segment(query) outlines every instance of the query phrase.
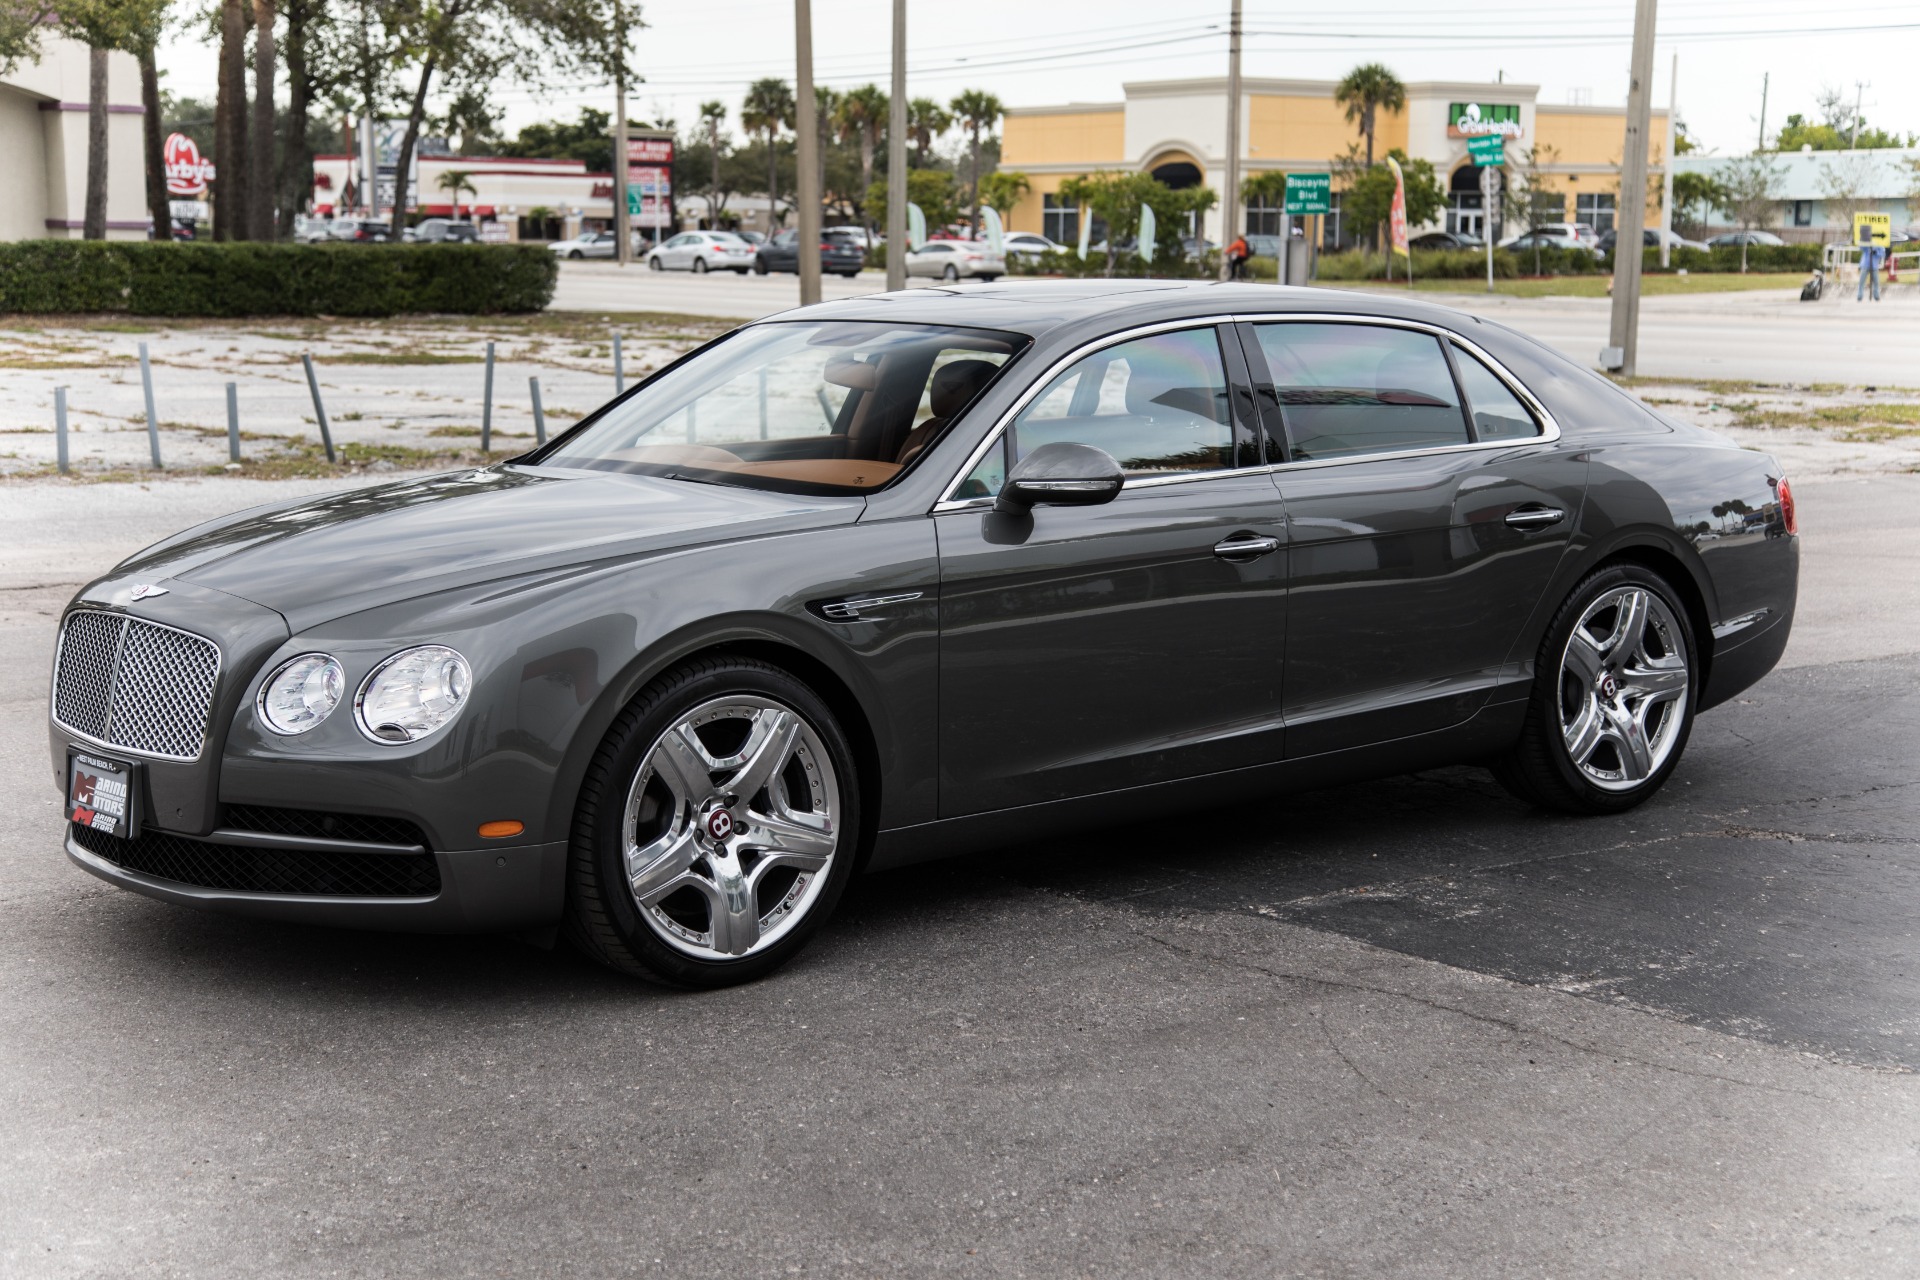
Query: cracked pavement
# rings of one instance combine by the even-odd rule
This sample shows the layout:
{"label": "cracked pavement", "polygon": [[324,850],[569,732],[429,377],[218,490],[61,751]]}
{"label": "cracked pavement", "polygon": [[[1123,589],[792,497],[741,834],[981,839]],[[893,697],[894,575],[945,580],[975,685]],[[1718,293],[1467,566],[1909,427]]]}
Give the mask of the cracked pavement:
{"label": "cracked pavement", "polygon": [[1920,476],[1798,485],[1808,574],[1795,642],[1781,671],[1698,722],[1684,763],[1660,798],[1622,818],[1572,821],[1525,810],[1476,769],[1453,769],[1290,797],[868,878],[800,962],[758,985],[699,997],[659,992],[513,940],[354,934],[209,917],[107,888],[63,859],[41,728],[54,616],[79,578],[212,504],[263,500],[267,488],[95,486],[80,503],[15,491],[0,506],[0,791],[16,819],[0,836],[0,1275],[324,1275],[1591,1276],[1910,1276],[1920,1252],[1920,787],[1920,658],[1911,582]]}

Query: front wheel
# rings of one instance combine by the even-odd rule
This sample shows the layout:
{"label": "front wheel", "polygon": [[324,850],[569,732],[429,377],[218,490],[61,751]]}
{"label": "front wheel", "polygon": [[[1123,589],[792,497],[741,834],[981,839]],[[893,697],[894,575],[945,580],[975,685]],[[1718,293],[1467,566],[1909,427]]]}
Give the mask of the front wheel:
{"label": "front wheel", "polygon": [[691,663],[657,680],[617,718],[588,770],[576,810],[570,862],[567,933],[590,956],[625,973],[675,985],[712,988],[759,978],[792,957],[832,911],[852,871],[860,827],[858,779],[848,740],[831,711],[810,688],[779,668],[750,659],[722,658]]}
{"label": "front wheel", "polygon": [[651,255],[647,260],[647,264],[650,270],[658,272],[664,269],[661,259],[656,255]]}
{"label": "front wheel", "polygon": [[1577,814],[1611,814],[1634,808],[1659,790],[1679,762],[1689,735],[1698,692],[1697,643],[1678,593],[1662,576],[1639,565],[1619,564],[1596,570],[1573,591],[1550,625],[1537,658],[1535,682],[1521,738],[1512,753],[1495,765],[1495,775],[1515,796],[1546,808]]}
{"label": "front wheel", "polygon": [[574,249],[569,252],[568,256],[570,260],[582,260],[585,255],[580,249]]}

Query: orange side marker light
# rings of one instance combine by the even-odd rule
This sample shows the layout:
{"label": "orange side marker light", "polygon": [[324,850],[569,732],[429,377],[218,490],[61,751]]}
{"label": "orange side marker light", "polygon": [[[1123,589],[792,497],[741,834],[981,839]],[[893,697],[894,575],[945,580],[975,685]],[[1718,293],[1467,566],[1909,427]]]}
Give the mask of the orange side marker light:
{"label": "orange side marker light", "polygon": [[481,824],[478,829],[478,834],[483,838],[493,839],[517,836],[523,833],[525,829],[523,822],[512,820],[496,820]]}

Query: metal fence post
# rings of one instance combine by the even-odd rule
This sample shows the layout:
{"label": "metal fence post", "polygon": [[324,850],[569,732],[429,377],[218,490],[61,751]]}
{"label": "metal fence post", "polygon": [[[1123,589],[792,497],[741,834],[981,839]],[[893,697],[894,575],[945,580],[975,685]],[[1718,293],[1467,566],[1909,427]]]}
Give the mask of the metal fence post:
{"label": "metal fence post", "polygon": [[160,470],[163,465],[157,426],[157,418],[147,343],[138,344],[139,360],[144,396],[146,423],[149,436],[152,467]]}
{"label": "metal fence post", "polygon": [[543,445],[546,441],[546,429],[538,376],[531,376],[529,380],[533,417],[537,444]]}
{"label": "metal fence post", "polygon": [[624,389],[624,382],[622,336],[617,330],[612,336],[612,346],[616,395],[623,393]]}
{"label": "metal fence post", "polygon": [[305,371],[327,460],[331,464],[336,461],[329,425],[313,362],[310,354],[303,354],[301,358]]}
{"label": "metal fence post", "polygon": [[241,443],[237,396],[237,383],[229,382],[225,384],[226,398],[230,462],[238,463],[242,460]]}
{"label": "metal fence post", "polygon": [[69,455],[68,422],[66,398],[67,387],[61,386],[55,388],[55,396],[57,463],[58,471],[62,474],[69,474]]}
{"label": "metal fence post", "polygon": [[486,345],[481,442],[483,453],[491,451],[491,420],[495,357],[495,342],[489,341]]}

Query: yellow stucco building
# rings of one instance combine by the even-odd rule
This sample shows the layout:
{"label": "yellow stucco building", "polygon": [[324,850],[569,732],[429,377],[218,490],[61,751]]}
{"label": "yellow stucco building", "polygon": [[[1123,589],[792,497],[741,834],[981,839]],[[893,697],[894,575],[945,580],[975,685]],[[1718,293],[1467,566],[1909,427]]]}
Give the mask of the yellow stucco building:
{"label": "yellow stucco building", "polygon": [[[1486,212],[1466,140],[1475,133],[1504,135],[1510,169],[1520,153],[1538,149],[1544,195],[1534,221],[1584,222],[1600,233],[1612,228],[1625,126],[1625,108],[1541,104],[1537,85],[1438,81],[1409,83],[1405,109],[1381,113],[1376,123],[1375,156],[1396,148],[1431,162],[1450,199],[1443,217],[1421,230],[1442,228],[1484,236]],[[1219,191],[1226,181],[1227,85],[1222,77],[1126,83],[1122,102],[1010,108],[1003,124],[1001,169],[1026,173],[1032,188],[1008,218],[1009,229],[1040,232],[1064,243],[1077,238],[1080,212],[1059,199],[1060,186],[1070,177],[1108,168],[1150,172],[1178,188],[1202,183]],[[1334,99],[1334,81],[1246,79],[1241,102],[1242,171],[1325,172],[1361,136]],[[1656,108],[1648,138],[1654,197],[1648,223],[1655,224],[1667,112]],[[1250,208],[1244,230],[1277,232],[1278,211]],[[1329,244],[1348,243],[1356,230],[1340,224],[1336,181],[1335,215],[1325,220]],[[1222,240],[1218,207],[1207,217],[1206,236]]]}

